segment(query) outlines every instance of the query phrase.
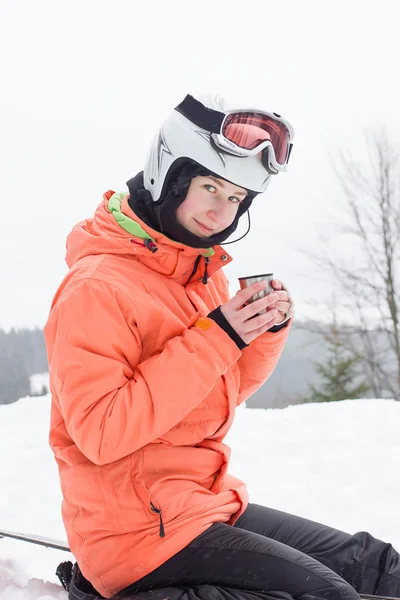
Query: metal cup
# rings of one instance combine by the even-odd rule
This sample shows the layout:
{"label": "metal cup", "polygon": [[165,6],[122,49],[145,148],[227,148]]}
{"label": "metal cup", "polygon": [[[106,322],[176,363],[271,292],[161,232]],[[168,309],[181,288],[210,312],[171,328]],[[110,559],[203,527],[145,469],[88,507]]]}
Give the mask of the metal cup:
{"label": "metal cup", "polygon": [[[255,301],[264,297],[274,290],[270,282],[274,279],[273,273],[268,273],[266,274],[262,274],[243,277],[238,278],[240,287],[241,290],[245,289],[254,283],[260,281],[265,281],[269,283],[265,288],[254,294],[251,298],[247,300],[247,303],[251,303]],[[266,313],[266,309],[261,309],[258,314]]]}

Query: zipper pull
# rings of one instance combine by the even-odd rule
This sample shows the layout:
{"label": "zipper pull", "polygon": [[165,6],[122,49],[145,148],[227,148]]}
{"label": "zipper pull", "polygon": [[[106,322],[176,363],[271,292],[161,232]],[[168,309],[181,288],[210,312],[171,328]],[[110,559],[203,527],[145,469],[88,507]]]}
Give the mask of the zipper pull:
{"label": "zipper pull", "polygon": [[164,525],[162,519],[162,511],[154,506],[152,502],[150,503],[151,507],[151,510],[157,514],[159,515],[160,521],[160,537],[165,537],[165,532]]}
{"label": "zipper pull", "polygon": [[202,281],[202,283],[206,285],[208,281],[208,265],[210,262],[210,258],[208,257],[204,257],[205,259],[205,269]]}

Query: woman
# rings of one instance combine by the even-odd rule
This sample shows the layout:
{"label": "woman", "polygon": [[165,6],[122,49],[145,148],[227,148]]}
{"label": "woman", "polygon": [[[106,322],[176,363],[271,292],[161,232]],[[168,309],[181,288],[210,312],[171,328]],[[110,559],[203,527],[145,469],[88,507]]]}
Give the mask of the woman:
{"label": "woman", "polygon": [[227,111],[219,97],[203,103],[188,95],[161,127],[148,156],[144,171],[128,182],[129,194],[107,192],[93,219],[77,224],[67,240],[67,260],[70,270],[56,294],[45,330],[48,351],[52,401],[50,442],[58,464],[63,495],[63,517],[71,549],[77,560],[69,598],[111,597],[122,590],[122,598],[159,588],[162,597],[172,597],[189,587],[201,597],[224,594],[227,587],[269,597],[357,598],[355,590],[393,595],[399,590],[399,556],[388,546],[365,534],[353,536],[260,506],[249,505],[245,485],[228,473],[230,449],[222,442],[233,421],[235,409],[263,384],[275,367],[286,341],[294,306],[280,281],[274,281],[274,292],[248,305],[249,299],[263,287],[258,283],[229,299],[227,280],[221,268],[232,259],[220,245],[231,235],[257,195],[265,191],[273,174],[286,170],[293,139],[293,128],[277,114],[247,109]]}

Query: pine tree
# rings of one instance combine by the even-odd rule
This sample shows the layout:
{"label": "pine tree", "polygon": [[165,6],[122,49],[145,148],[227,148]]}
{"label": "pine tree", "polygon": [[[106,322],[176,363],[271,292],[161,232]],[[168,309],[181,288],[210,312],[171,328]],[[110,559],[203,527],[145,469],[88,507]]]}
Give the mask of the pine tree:
{"label": "pine tree", "polygon": [[334,321],[325,337],[329,345],[328,350],[328,359],[326,363],[314,362],[315,367],[322,380],[321,389],[317,389],[314,385],[310,385],[310,394],[307,398],[306,402],[319,402],[338,401],[348,399],[353,399],[365,397],[366,393],[370,391],[369,386],[365,383],[355,383],[358,376],[358,370],[361,360],[359,356],[349,351],[340,335],[340,331],[337,325],[336,321]]}

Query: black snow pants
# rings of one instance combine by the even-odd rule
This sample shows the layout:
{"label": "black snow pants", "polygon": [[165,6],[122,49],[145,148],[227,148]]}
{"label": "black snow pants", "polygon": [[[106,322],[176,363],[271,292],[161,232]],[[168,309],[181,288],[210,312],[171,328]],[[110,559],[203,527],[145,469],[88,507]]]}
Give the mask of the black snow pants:
{"label": "black snow pants", "polygon": [[238,520],[233,527],[223,523],[216,523],[196,538],[186,547],[151,573],[123,591],[135,594],[170,586],[189,588],[206,585],[253,592],[262,592],[263,599],[284,600],[358,600],[358,593],[400,597],[400,556],[389,543],[385,543],[364,532],[351,535],[315,522],[251,503],[245,512]]}

